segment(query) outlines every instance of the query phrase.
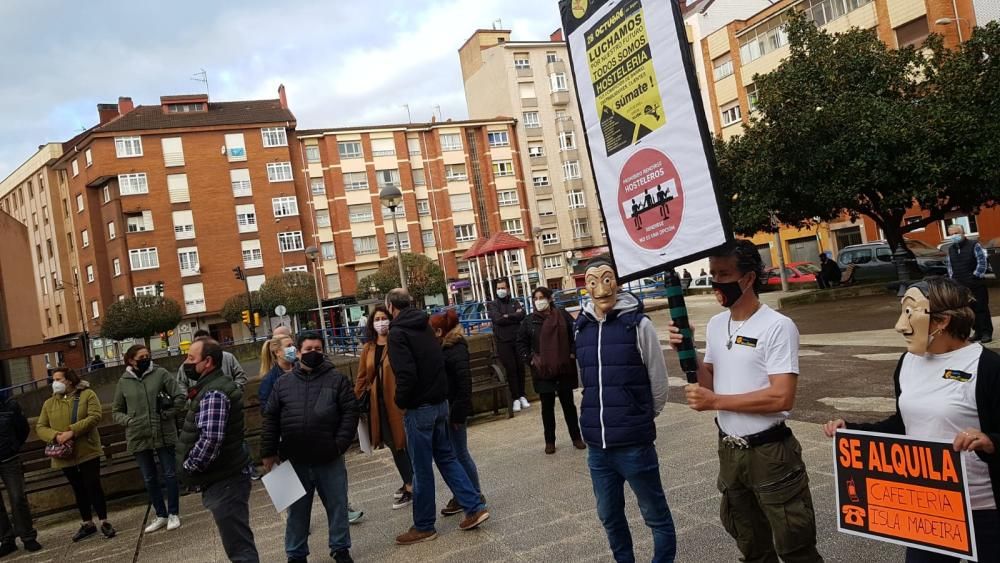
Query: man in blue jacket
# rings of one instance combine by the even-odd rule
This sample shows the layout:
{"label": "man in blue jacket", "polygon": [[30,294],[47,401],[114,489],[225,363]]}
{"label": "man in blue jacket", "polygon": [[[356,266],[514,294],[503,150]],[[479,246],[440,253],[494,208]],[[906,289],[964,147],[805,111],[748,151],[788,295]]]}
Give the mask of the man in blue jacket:
{"label": "man in blue jacket", "polygon": [[676,552],[675,528],[663,489],[655,445],[656,431],[654,419],[665,406],[668,388],[666,366],[655,328],[643,312],[642,303],[632,294],[619,291],[615,270],[609,258],[602,256],[589,261],[584,284],[592,298],[576,321],[576,354],[583,391],[580,421],[583,437],[589,446],[588,462],[599,516],[606,531],[615,562],[634,563],[633,543],[625,515],[624,485],[627,481],[637,498],[645,523],[652,530],[654,546],[653,563],[673,562]]}

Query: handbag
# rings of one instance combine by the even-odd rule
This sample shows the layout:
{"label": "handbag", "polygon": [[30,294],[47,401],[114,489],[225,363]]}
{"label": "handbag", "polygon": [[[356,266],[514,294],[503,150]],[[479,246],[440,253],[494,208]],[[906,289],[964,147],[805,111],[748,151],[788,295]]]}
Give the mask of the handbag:
{"label": "handbag", "polygon": [[[73,457],[74,453],[74,441],[71,439],[61,444],[55,441],[47,444],[44,450],[45,456],[56,459],[67,459]],[[71,419],[71,425],[77,423],[79,400],[79,396],[74,398]]]}

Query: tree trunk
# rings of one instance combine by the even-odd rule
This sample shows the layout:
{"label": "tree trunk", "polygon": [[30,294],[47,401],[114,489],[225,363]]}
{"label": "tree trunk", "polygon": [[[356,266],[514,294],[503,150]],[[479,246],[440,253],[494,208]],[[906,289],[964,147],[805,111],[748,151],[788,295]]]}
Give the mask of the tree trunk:
{"label": "tree trunk", "polygon": [[907,254],[907,260],[906,264],[909,271],[910,279],[915,281],[923,278],[923,274],[918,266],[915,255],[911,249],[905,245],[905,240],[901,224],[901,220],[896,220],[890,217],[885,224],[880,225],[886,238],[886,240],[893,254],[902,245]]}

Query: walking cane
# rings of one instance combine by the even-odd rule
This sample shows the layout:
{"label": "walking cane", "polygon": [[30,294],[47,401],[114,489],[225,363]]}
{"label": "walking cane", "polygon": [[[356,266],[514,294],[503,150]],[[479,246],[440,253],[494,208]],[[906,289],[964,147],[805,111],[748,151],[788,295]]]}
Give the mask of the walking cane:
{"label": "walking cane", "polygon": [[686,379],[689,384],[698,384],[696,352],[694,344],[684,297],[684,292],[680,278],[675,269],[665,271],[665,284],[668,301],[669,312],[675,326],[679,329],[683,339],[677,351],[682,371],[685,373]]}

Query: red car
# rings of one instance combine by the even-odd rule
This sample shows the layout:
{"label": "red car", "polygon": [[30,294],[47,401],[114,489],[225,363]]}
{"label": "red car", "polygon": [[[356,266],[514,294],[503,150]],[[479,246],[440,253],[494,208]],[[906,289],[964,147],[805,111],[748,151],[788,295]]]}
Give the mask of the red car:
{"label": "red car", "polygon": [[[797,284],[816,283],[816,275],[814,271],[818,271],[818,267],[811,263],[807,262],[788,263],[785,269],[788,282],[791,284]],[[768,285],[781,285],[780,273],[778,268],[771,268],[765,272],[765,283]]]}

